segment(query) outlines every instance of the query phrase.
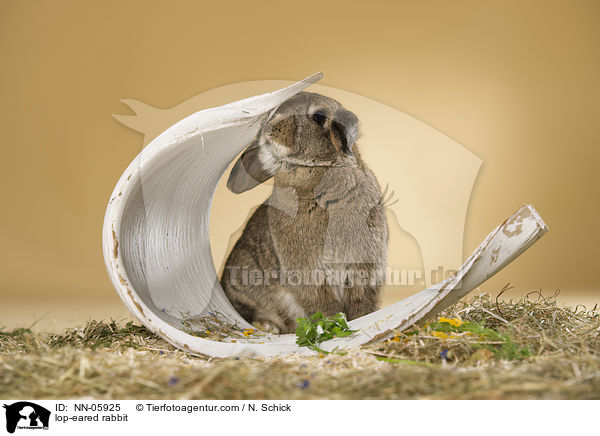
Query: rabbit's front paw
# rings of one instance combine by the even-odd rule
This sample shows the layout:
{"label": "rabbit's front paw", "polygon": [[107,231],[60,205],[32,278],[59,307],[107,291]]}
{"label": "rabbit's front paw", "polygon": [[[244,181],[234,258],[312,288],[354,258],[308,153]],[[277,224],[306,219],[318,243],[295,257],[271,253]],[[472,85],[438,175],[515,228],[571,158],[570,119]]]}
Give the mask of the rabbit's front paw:
{"label": "rabbit's front paw", "polygon": [[280,328],[270,321],[266,320],[262,321],[254,321],[253,324],[256,328],[266,333],[275,334],[280,334]]}

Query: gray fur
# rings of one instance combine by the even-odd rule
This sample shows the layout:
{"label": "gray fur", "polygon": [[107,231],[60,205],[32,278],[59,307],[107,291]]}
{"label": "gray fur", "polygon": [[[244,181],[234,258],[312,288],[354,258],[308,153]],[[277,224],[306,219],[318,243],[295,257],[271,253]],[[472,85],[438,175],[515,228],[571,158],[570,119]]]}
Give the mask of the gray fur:
{"label": "gray fur", "polygon": [[[239,158],[227,184],[235,192],[242,192],[273,176],[274,188],[270,197],[256,209],[227,259],[221,282],[226,294],[238,312],[248,321],[274,332],[289,333],[295,330],[297,317],[310,315],[319,310],[328,316],[343,311],[350,320],[378,309],[387,253],[388,230],[380,188],[374,175],[362,160],[355,144],[358,133],[358,120],[354,114],[346,110],[335,100],[318,94],[300,93],[279,107],[261,130],[254,144]],[[302,276],[300,282],[281,272],[290,270],[335,276],[332,272],[347,271],[352,280],[307,281],[308,276]],[[267,271],[257,280],[244,280],[244,271]],[[241,166],[248,169],[240,178]],[[315,110],[326,117],[314,116]],[[260,179],[248,177],[256,174]]]}

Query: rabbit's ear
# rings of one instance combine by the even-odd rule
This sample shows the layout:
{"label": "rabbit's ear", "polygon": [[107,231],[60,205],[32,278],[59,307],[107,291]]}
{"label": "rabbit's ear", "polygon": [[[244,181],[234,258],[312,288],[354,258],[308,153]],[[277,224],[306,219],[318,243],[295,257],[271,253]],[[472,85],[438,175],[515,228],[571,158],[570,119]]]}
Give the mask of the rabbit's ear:
{"label": "rabbit's ear", "polygon": [[259,145],[255,142],[247,148],[237,161],[232,169],[227,182],[228,189],[237,194],[239,194],[253,188],[271,178],[272,174],[265,169],[259,158]]}

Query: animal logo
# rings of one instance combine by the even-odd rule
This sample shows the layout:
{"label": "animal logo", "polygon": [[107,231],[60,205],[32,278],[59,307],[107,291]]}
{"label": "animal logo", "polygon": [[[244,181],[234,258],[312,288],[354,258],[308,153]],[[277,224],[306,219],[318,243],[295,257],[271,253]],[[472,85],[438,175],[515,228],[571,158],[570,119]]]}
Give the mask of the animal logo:
{"label": "animal logo", "polygon": [[6,419],[6,428],[9,433],[14,433],[17,428],[22,429],[48,429],[51,412],[47,409],[35,403],[25,401],[21,401],[8,405],[4,404]]}

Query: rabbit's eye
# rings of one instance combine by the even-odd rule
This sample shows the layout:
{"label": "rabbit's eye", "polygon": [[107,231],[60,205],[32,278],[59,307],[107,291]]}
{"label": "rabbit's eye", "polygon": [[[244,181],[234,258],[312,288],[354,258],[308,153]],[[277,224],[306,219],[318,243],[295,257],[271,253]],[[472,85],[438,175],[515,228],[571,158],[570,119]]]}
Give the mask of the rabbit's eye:
{"label": "rabbit's eye", "polygon": [[325,114],[323,112],[317,111],[311,117],[312,120],[320,126],[322,127],[325,125],[327,118]]}

